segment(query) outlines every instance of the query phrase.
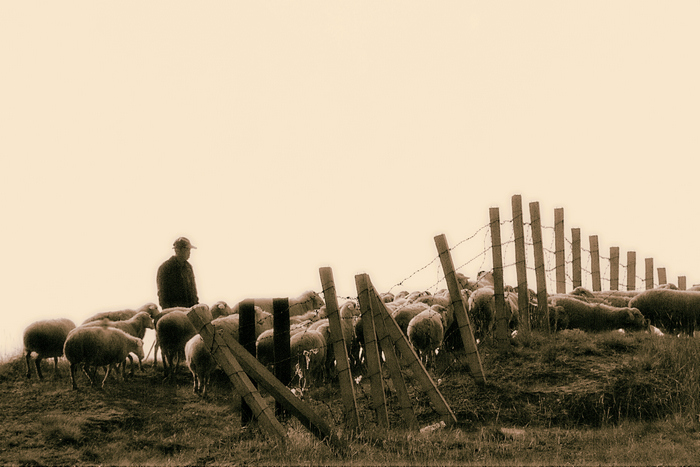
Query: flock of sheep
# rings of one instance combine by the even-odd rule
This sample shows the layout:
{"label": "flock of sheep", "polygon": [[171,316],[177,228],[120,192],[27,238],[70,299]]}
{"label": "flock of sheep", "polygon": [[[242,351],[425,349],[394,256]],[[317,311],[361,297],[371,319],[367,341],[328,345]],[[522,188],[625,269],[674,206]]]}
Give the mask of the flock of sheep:
{"label": "flock of sheep", "polygon": [[[156,337],[154,363],[160,347],[165,378],[171,378],[183,357],[193,377],[193,392],[206,395],[209,379],[217,364],[187,316],[190,308],[171,308],[162,310],[150,302],[139,309],[98,313],[77,326],[69,319],[54,319],[35,322],[25,329],[24,338],[27,378],[31,377],[31,354],[36,353],[35,367],[39,378],[43,378],[40,366],[41,359],[53,358],[55,375],[59,357],[64,356],[69,361],[72,387],[77,389],[76,370],[81,368],[92,385],[96,384],[97,367],[104,368],[103,387],[110,373],[118,368],[124,380],[127,359],[131,360],[131,375],[134,371],[133,355],[137,356],[140,367],[144,358],[143,341],[146,329],[154,329]],[[631,331],[642,330],[693,335],[700,313],[700,286],[681,291],[669,284],[652,290],[592,292],[579,287],[567,294],[549,294],[550,324],[554,330],[579,329],[592,332],[621,329]],[[423,291],[380,294],[380,298],[417,353],[426,365],[432,365],[437,352],[446,345],[446,337],[456,329],[453,307],[448,291],[443,289],[434,293]],[[289,300],[291,362],[301,385],[322,382],[334,370],[334,354],[331,348],[330,329],[323,300],[315,291],[309,291]],[[495,301],[492,273],[480,273],[475,281],[458,273],[462,298],[467,307],[475,338],[480,342],[492,335],[495,319]],[[353,371],[362,371],[364,342],[361,312],[357,303],[351,299],[340,306],[341,327]],[[274,367],[272,299],[255,299],[256,358],[265,365]],[[212,323],[218,330],[238,339],[239,322],[238,303],[231,308],[223,301],[211,306]],[[506,313],[510,330],[516,331],[521,320],[516,290],[505,286]],[[536,295],[530,290],[528,314],[535,315],[537,308]],[[203,303],[194,307],[208,307]]]}

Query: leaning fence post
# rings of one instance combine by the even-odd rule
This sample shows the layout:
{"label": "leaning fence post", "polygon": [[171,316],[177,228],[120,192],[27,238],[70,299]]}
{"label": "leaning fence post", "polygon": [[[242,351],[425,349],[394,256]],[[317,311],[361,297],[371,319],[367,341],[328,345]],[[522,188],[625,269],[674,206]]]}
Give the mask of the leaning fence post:
{"label": "leaning fence post", "polygon": [[498,348],[503,349],[508,348],[510,344],[508,337],[508,319],[506,315],[506,309],[504,293],[503,274],[503,266],[501,246],[500,223],[499,207],[493,207],[489,209],[490,217],[490,226],[492,242],[493,273],[494,285],[495,315],[495,323],[494,336]]}
{"label": "leaning fence post", "polygon": [[636,289],[636,251],[627,251],[627,290],[632,291]]}
{"label": "leaning fence post", "polygon": [[645,258],[645,286],[646,290],[654,288],[654,278],[653,280],[654,272],[654,267],[653,258]]}
{"label": "leaning fence post", "polygon": [[686,280],[686,276],[678,276],[678,286],[680,290],[686,290],[687,286]]}
{"label": "leaning fence post", "polygon": [[389,428],[389,425],[383,378],[381,372],[380,355],[376,339],[376,334],[371,304],[369,297],[369,280],[366,274],[355,275],[358,298],[360,304],[366,355],[367,370],[371,385],[372,403],[372,407],[376,414],[379,427]]}
{"label": "leaning fence post", "polygon": [[[288,298],[273,299],[273,348],[274,374],[280,382],[286,386],[291,382],[292,378],[291,352],[290,341],[290,323],[289,302]],[[276,402],[276,413],[279,418],[287,415],[281,403]]]}
{"label": "leaning fence post", "polygon": [[453,263],[445,235],[443,234],[433,237],[438,251],[446,281],[450,295],[453,310],[465,351],[470,372],[475,381],[479,383],[485,383],[486,381],[484,372],[474,336],[473,331],[467,311],[466,305],[462,299],[460,288],[456,277]]}
{"label": "leaning fence post", "polygon": [[529,296],[527,279],[526,252],[524,230],[524,224],[522,208],[522,200],[520,195],[513,195],[512,200],[513,225],[515,240],[516,269],[518,285],[518,301],[519,313],[521,317],[525,316],[526,327],[529,332],[531,330],[529,306]]}
{"label": "leaning fence post", "polygon": [[598,235],[590,235],[589,239],[591,254],[592,278],[592,291],[601,291],[602,289],[600,267],[600,259],[599,250]]}
{"label": "leaning fence post", "polygon": [[[239,312],[239,336],[238,340],[242,347],[252,355],[256,356],[255,312],[253,300],[247,299],[240,303]],[[241,405],[241,425],[246,426],[249,422],[253,420],[253,414],[248,404],[244,400]],[[254,380],[252,385],[256,386]]]}
{"label": "leaning fence post", "polygon": [[537,292],[538,310],[540,318],[546,320],[545,327],[551,333],[551,327],[547,297],[547,291],[544,258],[539,203],[537,202],[532,202],[528,205],[530,209],[531,225],[535,262],[535,267],[537,286]]}
{"label": "leaning fence post", "polygon": [[620,265],[619,252],[619,247],[610,247],[610,290],[619,290],[619,269]]}
{"label": "leaning fence post", "polygon": [[572,286],[574,289],[582,286],[582,274],[581,251],[581,233],[580,228],[571,228],[572,238]]}
{"label": "leaning fence post", "polygon": [[566,293],[566,282],[565,259],[565,248],[564,225],[564,212],[563,208],[555,208],[555,247],[556,269],[556,289],[557,293]]}
{"label": "leaning fence post", "polygon": [[666,268],[661,267],[657,269],[659,280],[659,285],[662,285],[667,284]]}
{"label": "leaning fence post", "polygon": [[328,267],[323,267],[319,269],[322,285],[324,298],[326,305],[326,311],[329,322],[330,333],[332,340],[333,349],[346,419],[349,430],[355,430],[360,428],[360,419],[356,399],[355,391],[351,374],[346,344],[342,330],[341,318],[339,314],[335,287],[332,269]]}

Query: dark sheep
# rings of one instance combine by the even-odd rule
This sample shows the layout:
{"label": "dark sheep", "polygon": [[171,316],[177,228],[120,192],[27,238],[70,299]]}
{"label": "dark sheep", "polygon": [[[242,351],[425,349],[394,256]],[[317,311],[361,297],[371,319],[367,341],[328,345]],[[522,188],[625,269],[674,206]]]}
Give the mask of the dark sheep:
{"label": "dark sheep", "polygon": [[640,293],[630,301],[630,305],[639,309],[650,322],[651,324],[668,332],[675,334],[682,332],[693,337],[700,313],[700,292],[696,291],[665,289],[650,289]]}
{"label": "dark sheep", "polygon": [[584,331],[605,331],[623,329],[632,331],[646,329],[648,324],[640,310],[632,307],[621,308],[599,303],[588,303],[575,298],[559,296],[552,301],[553,309],[550,313],[550,318],[553,322],[554,327],[558,330],[567,329],[580,329]]}
{"label": "dark sheep", "polygon": [[54,378],[57,378],[57,372],[58,358],[63,356],[63,350],[64,344],[68,335],[76,326],[74,322],[68,319],[48,319],[46,320],[38,321],[31,324],[25,329],[23,339],[26,354],[27,374],[27,378],[31,378],[31,356],[32,352],[36,353],[35,365],[39,379],[43,380],[40,364],[42,359],[47,358],[54,358]]}

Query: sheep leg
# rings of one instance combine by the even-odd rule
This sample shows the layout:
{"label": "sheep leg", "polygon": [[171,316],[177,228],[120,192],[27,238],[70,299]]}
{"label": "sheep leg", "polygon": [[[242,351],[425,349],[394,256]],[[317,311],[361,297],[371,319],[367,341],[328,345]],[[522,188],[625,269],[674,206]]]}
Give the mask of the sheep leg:
{"label": "sheep leg", "polygon": [[31,378],[31,352],[27,352],[25,359],[26,359],[27,372],[26,375],[27,378]]}
{"label": "sheep leg", "polygon": [[113,365],[111,364],[107,366],[107,368],[104,379],[103,379],[101,384],[101,388],[104,388],[105,383],[111,371]]}
{"label": "sheep leg", "polygon": [[43,358],[39,354],[35,360],[35,364],[37,371],[38,376],[40,380],[43,380],[43,375],[41,371],[41,365],[40,367],[41,359]]}
{"label": "sheep leg", "polygon": [[71,364],[70,367],[70,375],[73,389],[76,390],[78,389],[75,378],[75,368],[77,364]]}
{"label": "sheep leg", "polygon": [[54,379],[58,379],[58,357],[54,357]]}
{"label": "sheep leg", "polygon": [[96,373],[97,369],[96,367],[91,369],[92,375],[88,372],[88,368],[87,370],[84,364],[82,366],[82,370],[87,377],[90,382],[91,386],[94,386],[94,381],[96,377]]}

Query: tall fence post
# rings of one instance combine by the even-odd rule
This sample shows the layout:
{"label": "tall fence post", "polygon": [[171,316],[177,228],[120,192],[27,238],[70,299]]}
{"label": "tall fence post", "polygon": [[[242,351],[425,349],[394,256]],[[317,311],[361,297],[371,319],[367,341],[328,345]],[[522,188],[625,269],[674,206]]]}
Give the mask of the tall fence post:
{"label": "tall fence post", "polygon": [[661,267],[657,269],[659,281],[659,285],[663,285],[667,284],[666,268]]}
{"label": "tall fence post", "polygon": [[529,204],[533,242],[537,288],[538,313],[540,318],[546,320],[545,327],[551,333],[551,327],[547,297],[547,292],[545,268],[540,215],[539,202],[532,202]]}
{"label": "tall fence post", "polygon": [[485,375],[475,340],[473,335],[473,331],[466,308],[467,304],[463,301],[456,275],[453,262],[445,235],[443,234],[433,237],[438,251],[450,295],[455,317],[467,358],[467,362],[472,376],[478,383],[486,383]]}
{"label": "tall fence post", "polygon": [[319,271],[323,289],[324,300],[326,304],[326,313],[329,321],[329,325],[341,393],[347,425],[350,430],[356,430],[360,428],[360,419],[347,351],[347,347],[342,330],[341,318],[339,314],[336,291],[332,269],[328,267],[322,267]]}
{"label": "tall fence post", "polygon": [[653,258],[645,258],[645,286],[646,290],[654,288],[654,265]]}
{"label": "tall fence post", "polygon": [[513,226],[515,239],[516,270],[518,286],[518,301],[519,313],[521,317],[525,316],[526,330],[531,331],[529,305],[529,295],[527,279],[526,256],[526,252],[524,230],[524,222],[522,208],[522,200],[520,195],[513,195],[512,200]]}
{"label": "tall fence post", "polygon": [[510,344],[508,337],[508,319],[506,313],[503,278],[503,266],[501,245],[500,222],[499,207],[491,207],[489,211],[490,215],[490,225],[492,244],[493,272],[494,284],[495,314],[495,323],[494,336],[498,348],[503,349],[508,348]]}
{"label": "tall fence post", "polygon": [[632,291],[636,289],[636,251],[627,251],[627,290]]}
{"label": "tall fence post", "polygon": [[580,228],[571,228],[572,238],[572,286],[574,289],[582,286],[582,274],[581,251],[581,237]]}
{"label": "tall fence post", "polygon": [[[239,342],[243,348],[255,357],[256,353],[255,317],[254,301],[246,298],[240,305],[239,310]],[[244,400],[241,405],[241,425],[246,427],[253,419],[253,413],[249,405]],[[256,386],[255,380],[252,385]]]}
{"label": "tall fence post", "polygon": [[[289,302],[288,298],[278,298],[273,300],[273,342],[274,374],[279,381],[286,386],[291,382],[292,378],[291,352],[290,339],[290,323]],[[282,404],[276,401],[276,415],[281,418],[285,418],[287,415]]]}
{"label": "tall fence post", "polygon": [[686,276],[678,276],[678,286],[680,290],[686,290],[687,287]]}
{"label": "tall fence post", "polygon": [[620,259],[619,255],[620,251],[619,247],[610,247],[610,290],[619,290],[619,279]]}
{"label": "tall fence post", "polygon": [[591,253],[592,282],[592,291],[601,291],[602,289],[600,266],[599,244],[597,235],[589,235],[589,241]]}
{"label": "tall fence post", "polygon": [[557,293],[566,293],[566,282],[565,259],[565,248],[564,225],[564,212],[563,208],[555,208],[554,212],[555,222],[555,247],[556,269],[556,289]]}

